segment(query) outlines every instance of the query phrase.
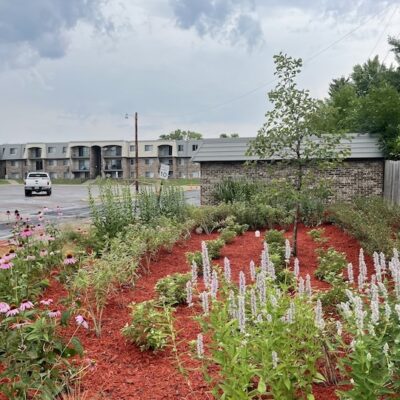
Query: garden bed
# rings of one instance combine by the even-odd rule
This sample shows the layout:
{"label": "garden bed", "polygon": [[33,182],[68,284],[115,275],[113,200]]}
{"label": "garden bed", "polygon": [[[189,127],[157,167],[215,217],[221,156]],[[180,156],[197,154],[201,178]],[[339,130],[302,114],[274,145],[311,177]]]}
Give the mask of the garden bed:
{"label": "garden bed", "polygon": [[[151,263],[149,274],[144,274],[138,279],[134,288],[123,288],[110,298],[104,313],[102,334],[100,338],[96,337],[93,331],[79,330],[78,335],[85,349],[83,364],[87,367],[80,385],[83,398],[94,400],[99,399],[202,399],[213,398],[209,393],[209,387],[203,379],[198,361],[189,356],[189,342],[195,340],[200,328],[193,318],[200,313],[201,307],[197,304],[192,308],[180,305],[175,312],[175,327],[178,331],[178,348],[183,357],[185,367],[189,374],[188,382],[176,368],[173,355],[169,349],[156,353],[140,351],[138,347],[127,342],[120,332],[122,327],[130,321],[130,311],[127,306],[132,302],[141,302],[155,297],[154,287],[158,279],[177,272],[185,273],[189,270],[185,256],[186,252],[200,250],[202,240],[214,239],[218,235],[193,235],[189,240],[175,245],[171,253],[163,251],[159,254],[158,260]],[[246,277],[250,281],[249,264],[252,259],[258,264],[263,246],[263,236],[256,238],[254,232],[247,232],[242,236],[238,236],[233,243],[225,246],[222,250],[222,257],[214,262],[223,266],[223,257],[228,257],[231,263],[233,280],[238,282],[239,270],[245,271]],[[307,233],[310,229],[300,226],[298,240],[298,253],[301,277],[310,274],[313,289],[324,290],[330,287],[328,283],[316,280],[313,274],[317,265],[315,250],[318,246]],[[325,235],[329,240],[323,247],[331,246],[347,255],[347,260],[355,265],[355,274],[358,274],[359,243],[334,225],[324,225]],[[61,301],[67,294],[64,288],[56,281],[52,279],[52,284],[43,297]],[[335,391],[337,387],[320,385],[314,387],[315,399],[336,399]],[[68,339],[74,331],[73,327],[63,329],[63,335]],[[368,266],[374,265],[367,256],[366,262]]]}

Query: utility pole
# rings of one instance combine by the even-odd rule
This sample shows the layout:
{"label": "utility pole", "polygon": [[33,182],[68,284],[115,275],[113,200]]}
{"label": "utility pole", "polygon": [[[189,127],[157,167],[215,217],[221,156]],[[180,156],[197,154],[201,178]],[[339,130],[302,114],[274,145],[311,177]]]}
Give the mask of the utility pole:
{"label": "utility pole", "polygon": [[139,183],[138,179],[139,171],[139,165],[138,138],[138,114],[139,113],[135,112],[135,176],[136,174],[135,186],[136,194],[138,194],[139,190]]}

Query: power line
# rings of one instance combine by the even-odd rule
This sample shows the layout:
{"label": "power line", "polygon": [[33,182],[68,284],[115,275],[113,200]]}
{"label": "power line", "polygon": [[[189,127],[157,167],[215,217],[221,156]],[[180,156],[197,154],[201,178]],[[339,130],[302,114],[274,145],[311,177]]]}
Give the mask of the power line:
{"label": "power line", "polygon": [[397,4],[394,8],[393,12],[390,17],[384,28],[378,38],[378,39],[375,44],[368,57],[369,60],[375,51],[388,27],[389,27],[390,23],[392,20],[397,11],[398,7],[398,5]]}
{"label": "power line", "polygon": [[[212,105],[201,110],[181,115],[182,116],[175,117],[175,119],[180,119],[199,114],[223,107],[227,105],[237,101],[254,93],[262,89],[267,87],[278,80],[275,76],[274,78],[242,94],[220,103]],[[313,60],[331,48],[354,33],[362,27],[368,22],[372,19],[376,17],[380,14],[386,12],[390,5],[371,16],[366,19],[360,24],[327,46],[318,51],[311,56],[304,60],[303,66],[305,65]]]}

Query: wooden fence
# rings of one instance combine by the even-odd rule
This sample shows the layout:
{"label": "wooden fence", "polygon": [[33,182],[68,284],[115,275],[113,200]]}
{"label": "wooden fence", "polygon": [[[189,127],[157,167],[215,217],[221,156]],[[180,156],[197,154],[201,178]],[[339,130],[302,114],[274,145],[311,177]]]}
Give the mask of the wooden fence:
{"label": "wooden fence", "polygon": [[385,161],[384,189],[384,198],[390,202],[394,204],[400,204],[400,161]]}

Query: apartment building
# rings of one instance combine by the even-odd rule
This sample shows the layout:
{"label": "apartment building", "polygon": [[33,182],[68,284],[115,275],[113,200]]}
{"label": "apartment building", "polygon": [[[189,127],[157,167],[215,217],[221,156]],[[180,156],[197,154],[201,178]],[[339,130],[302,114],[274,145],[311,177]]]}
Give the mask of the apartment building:
{"label": "apartment building", "polygon": [[[0,144],[0,178],[17,179],[24,178],[29,171],[47,171],[53,179],[59,178],[70,179],[93,179],[97,177],[128,178],[135,178],[135,143],[128,141],[76,141],[72,142],[42,143],[10,144]],[[196,178],[200,176],[200,167],[198,163],[194,163],[190,160],[199,147],[201,140],[178,141],[158,140],[151,141],[139,141],[138,145],[139,163],[138,168],[140,177],[156,178],[161,164],[166,164],[170,166],[170,178]]]}

